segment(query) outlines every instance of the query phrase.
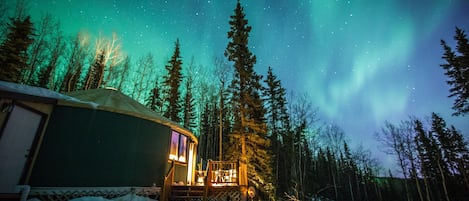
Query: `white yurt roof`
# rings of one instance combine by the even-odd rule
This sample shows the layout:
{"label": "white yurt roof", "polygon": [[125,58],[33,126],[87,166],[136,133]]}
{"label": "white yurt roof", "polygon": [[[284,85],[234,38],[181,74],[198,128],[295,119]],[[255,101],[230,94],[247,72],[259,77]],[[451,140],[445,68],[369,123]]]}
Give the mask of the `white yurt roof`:
{"label": "white yurt roof", "polygon": [[19,84],[1,81],[0,82],[0,92],[2,91],[19,94],[24,94],[29,96],[45,98],[57,100],[57,104],[60,105],[85,108],[95,109],[117,113],[133,116],[162,124],[170,127],[174,130],[183,134],[190,136],[193,141],[197,142],[197,138],[189,131],[178,124],[164,117],[158,113],[151,110],[133,99],[114,89],[108,88],[104,88],[76,91],[65,94],[60,93],[43,88]]}

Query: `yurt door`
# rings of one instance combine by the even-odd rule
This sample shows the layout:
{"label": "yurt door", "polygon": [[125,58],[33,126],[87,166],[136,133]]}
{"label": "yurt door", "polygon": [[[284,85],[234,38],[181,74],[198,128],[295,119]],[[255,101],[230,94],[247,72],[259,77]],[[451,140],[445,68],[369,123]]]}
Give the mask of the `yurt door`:
{"label": "yurt door", "polygon": [[24,169],[29,157],[31,147],[42,119],[42,115],[17,105],[14,105],[9,116],[4,125],[2,134],[1,132],[0,135],[0,193],[13,193],[17,191],[16,187],[19,183],[23,174]]}

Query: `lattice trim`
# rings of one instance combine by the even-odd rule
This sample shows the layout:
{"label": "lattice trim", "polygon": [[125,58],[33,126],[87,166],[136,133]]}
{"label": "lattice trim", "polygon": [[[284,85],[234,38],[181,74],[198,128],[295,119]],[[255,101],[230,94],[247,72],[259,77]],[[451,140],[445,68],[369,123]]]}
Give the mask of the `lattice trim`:
{"label": "lattice trim", "polygon": [[71,199],[88,196],[97,197],[102,197],[107,199],[111,199],[128,195],[135,195],[154,199],[158,199],[160,195],[161,191],[161,187],[32,187],[28,198],[37,198],[43,201],[67,201]]}
{"label": "lattice trim", "polygon": [[215,188],[211,189],[209,195],[208,199],[209,201],[213,201],[226,200],[226,199],[229,195],[231,201],[240,201],[242,200],[242,196],[239,187],[222,187],[220,188]]}

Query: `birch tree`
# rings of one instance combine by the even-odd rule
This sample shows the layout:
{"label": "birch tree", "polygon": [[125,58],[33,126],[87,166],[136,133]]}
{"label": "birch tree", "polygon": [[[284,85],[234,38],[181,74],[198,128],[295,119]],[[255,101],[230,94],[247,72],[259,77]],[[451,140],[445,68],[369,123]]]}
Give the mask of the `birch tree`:
{"label": "birch tree", "polygon": [[[121,46],[118,39],[116,34],[113,33],[112,39],[108,39],[100,35],[96,41],[95,46],[95,51],[92,63],[88,69],[85,79],[83,89],[85,90],[89,89],[93,89],[101,87],[106,84],[109,80],[110,75],[109,71],[111,71],[118,64],[123,61],[124,58],[121,53]],[[106,71],[108,76],[105,77]]]}
{"label": "birch tree", "polygon": [[175,46],[173,54],[167,65],[165,67],[167,71],[167,75],[163,76],[164,102],[165,103],[164,116],[176,122],[181,122],[180,114],[182,110],[180,99],[181,95],[180,87],[182,82],[183,77],[182,72],[182,56],[181,58],[179,39],[176,39]]}

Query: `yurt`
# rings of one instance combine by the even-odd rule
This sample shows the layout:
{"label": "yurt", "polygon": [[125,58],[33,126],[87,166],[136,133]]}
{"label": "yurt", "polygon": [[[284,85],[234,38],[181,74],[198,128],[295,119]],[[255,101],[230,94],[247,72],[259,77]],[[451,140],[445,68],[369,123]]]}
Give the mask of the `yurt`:
{"label": "yurt", "polygon": [[[102,187],[163,187],[166,182],[186,184],[193,184],[197,145],[197,139],[190,131],[163,117],[115,89],[97,89],[73,92],[66,95],[45,89],[0,81],[0,162],[0,194],[16,193],[19,185],[35,189],[46,188],[84,188],[91,187],[95,189]],[[167,177],[170,169],[172,173],[169,182]]]}

